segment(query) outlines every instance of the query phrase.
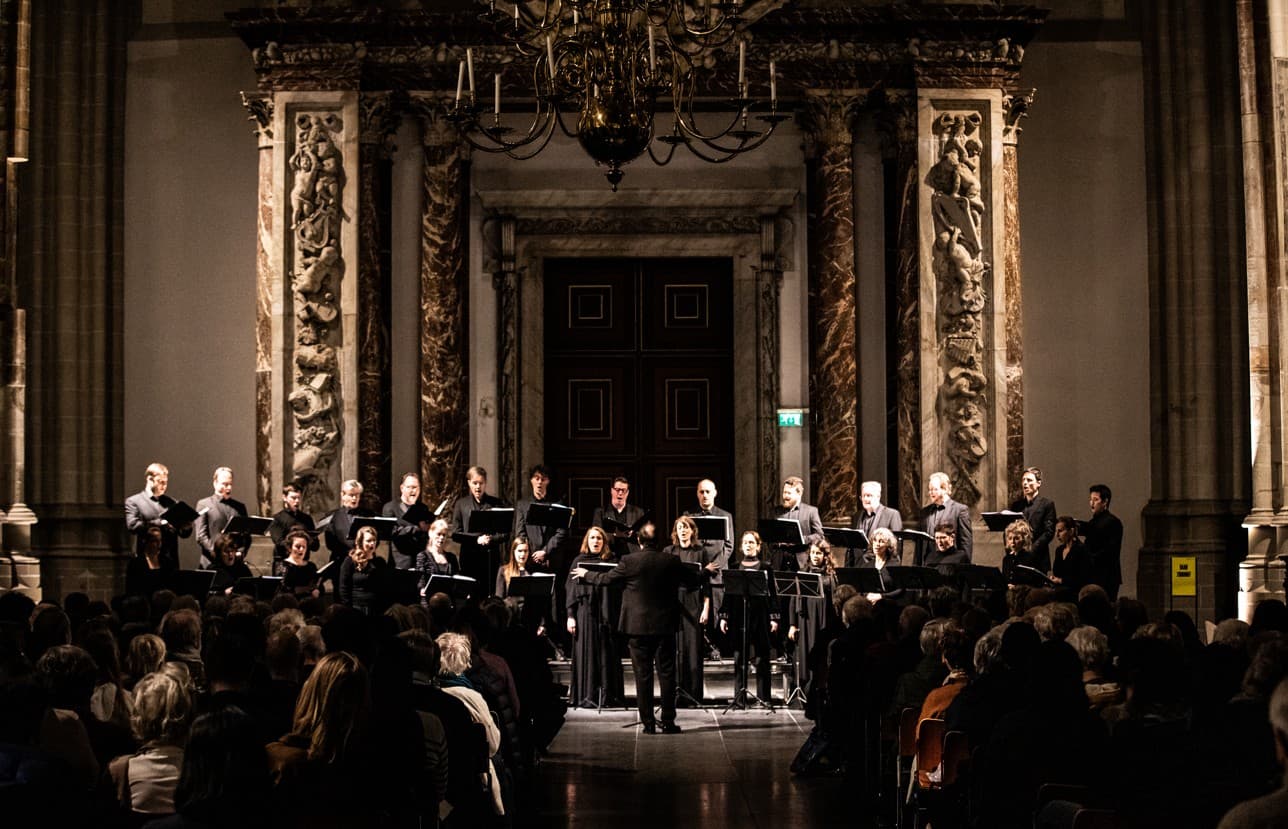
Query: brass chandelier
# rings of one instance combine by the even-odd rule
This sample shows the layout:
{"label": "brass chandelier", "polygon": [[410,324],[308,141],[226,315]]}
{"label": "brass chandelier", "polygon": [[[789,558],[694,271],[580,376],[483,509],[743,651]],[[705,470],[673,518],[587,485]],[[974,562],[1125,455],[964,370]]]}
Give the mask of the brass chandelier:
{"label": "brass chandelier", "polygon": [[[720,164],[762,145],[789,116],[778,113],[775,62],[769,61],[769,77],[755,87],[768,98],[753,98],[747,71],[741,0],[518,0],[513,4],[484,0],[483,18],[491,20],[518,55],[520,66],[530,66],[533,115],[526,129],[518,130],[503,123],[500,72],[494,74],[491,107],[480,103],[475,84],[473,49],[460,64],[455,99],[450,118],[466,141],[479,150],[527,160],[545,149],[557,129],[577,139],[590,158],[607,167],[605,175],[615,192],[624,175],[622,166],[647,152],[658,166],[669,163],[679,145],[706,161]],[[739,76],[733,96],[700,84],[718,54],[736,46]],[[669,132],[656,137],[666,149],[655,151],[655,116],[669,98],[672,120]]]}

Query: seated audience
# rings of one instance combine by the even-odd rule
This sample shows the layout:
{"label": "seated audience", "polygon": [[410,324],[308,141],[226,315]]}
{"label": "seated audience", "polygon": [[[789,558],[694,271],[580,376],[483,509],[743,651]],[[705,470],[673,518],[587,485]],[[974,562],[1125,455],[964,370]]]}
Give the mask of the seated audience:
{"label": "seated audience", "polygon": [[141,745],[137,753],[116,758],[108,767],[117,802],[122,810],[137,817],[169,815],[174,812],[174,796],[194,707],[192,694],[182,681],[167,671],[159,671],[144,677],[136,684],[131,722],[134,735]]}

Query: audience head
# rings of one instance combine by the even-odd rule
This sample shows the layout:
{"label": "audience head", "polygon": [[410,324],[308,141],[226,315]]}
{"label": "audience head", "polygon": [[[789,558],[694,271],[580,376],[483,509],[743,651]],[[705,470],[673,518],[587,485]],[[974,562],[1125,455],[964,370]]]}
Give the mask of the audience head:
{"label": "audience head", "polygon": [[1240,619],[1232,618],[1221,621],[1216,626],[1211,644],[1219,644],[1241,652],[1246,650],[1249,640],[1250,625]]}
{"label": "audience head", "polygon": [[850,627],[860,620],[873,618],[873,607],[871,602],[865,597],[861,595],[855,595],[846,601],[841,613],[842,621],[846,627]]}
{"label": "audience head", "polygon": [[326,647],[322,633],[322,627],[315,625],[306,625],[296,630],[296,635],[300,642],[301,647],[300,656],[302,665],[316,665],[326,653]]}
{"label": "audience head", "polygon": [[445,593],[439,592],[430,596],[427,602],[432,629],[437,632],[446,631],[450,626],[454,611],[454,607],[451,597]]}
{"label": "audience head", "polygon": [[31,621],[31,629],[27,641],[27,656],[33,663],[38,661],[43,653],[50,648],[62,645],[69,645],[72,641],[70,619],[62,609],[56,606],[48,605],[38,609]]}
{"label": "audience head", "polygon": [[439,648],[434,638],[425,632],[417,630],[409,630],[399,634],[399,638],[408,644],[411,654],[413,671],[426,677],[433,678],[439,674],[441,666],[441,658]]}
{"label": "audience head", "polygon": [[393,619],[399,632],[405,631],[411,629],[413,625],[411,610],[406,605],[398,604],[393,604],[385,611],[385,616]]}
{"label": "audience head", "polygon": [[164,641],[160,637],[153,634],[141,634],[131,639],[126,661],[127,672],[135,681],[159,669],[166,659],[166,647]]}
{"label": "audience head", "polygon": [[944,626],[940,639],[940,649],[945,666],[951,671],[970,671],[972,664],[972,645],[966,633],[955,624],[949,624]]}
{"label": "audience head", "polygon": [[1084,625],[1073,629],[1065,639],[1076,652],[1083,666],[1083,671],[1102,674],[1109,663],[1109,644],[1107,636],[1093,626]]}
{"label": "audience head", "polygon": [[1033,626],[1024,622],[1016,622],[1008,626],[1002,635],[1000,656],[1005,665],[1011,670],[1023,675],[1028,673],[1035,655],[1041,644],[1040,638]]}
{"label": "audience head", "polygon": [[1035,652],[1029,676],[1027,697],[1030,705],[1036,707],[1057,719],[1062,716],[1066,717],[1074,712],[1086,712],[1088,700],[1082,680],[1083,667],[1077,653],[1066,641],[1048,641],[1041,643]]}
{"label": "audience head", "polygon": [[1078,624],[1078,614],[1075,606],[1061,602],[1059,603],[1049,603],[1036,608],[1033,613],[1033,626],[1043,641],[1063,641]]}
{"label": "audience head", "polygon": [[297,680],[301,661],[301,643],[294,631],[282,630],[269,636],[266,652],[266,663],[270,677],[275,680],[292,681]]}
{"label": "audience head", "polygon": [[131,726],[135,737],[144,744],[182,745],[186,739],[194,708],[192,695],[186,683],[176,675],[166,670],[161,670],[150,674],[139,680],[135,687],[133,711],[131,715]]}
{"label": "audience head", "polygon": [[455,633],[444,633],[438,637],[437,642],[441,656],[441,663],[440,672],[447,675],[458,676],[465,673],[471,666],[472,660],[471,647],[468,637]]}
{"label": "audience head", "polygon": [[309,741],[308,758],[326,763],[337,763],[351,757],[365,735],[370,703],[368,673],[358,658],[347,652],[330,653],[318,663],[302,688],[295,707],[292,734]]}
{"label": "audience head", "polygon": [[1149,623],[1147,610],[1143,602],[1127,597],[1120,597],[1117,602],[1115,618],[1120,634],[1126,638],[1132,637],[1137,629]]}
{"label": "audience head", "polygon": [[80,647],[69,645],[57,645],[45,651],[35,665],[36,677],[48,694],[50,705],[55,708],[80,711],[87,711],[96,684],[97,666],[89,653]]}
{"label": "audience head", "polygon": [[1004,631],[1013,623],[1005,622],[990,630],[976,642],[973,654],[973,662],[976,675],[983,675],[994,671],[1004,666],[1001,655],[1001,648]]}
{"label": "audience head", "polygon": [[1243,679],[1242,688],[1244,694],[1252,698],[1267,699],[1283,679],[1288,676],[1288,636],[1280,634],[1269,634],[1265,639],[1257,643],[1249,665]]}
{"label": "audience head", "polygon": [[194,611],[188,610],[168,611],[163,617],[160,624],[159,633],[165,644],[167,654],[171,656],[184,653],[201,652],[202,630],[201,619]]}
{"label": "audience head", "polygon": [[181,815],[209,825],[234,825],[258,814],[267,804],[270,788],[270,779],[266,753],[253,718],[239,708],[228,706],[201,715],[192,722],[174,795],[175,810]]}
{"label": "audience head", "polygon": [[858,590],[854,585],[846,584],[838,584],[834,589],[832,595],[832,601],[835,611],[839,615],[841,609],[849,598],[858,595]]}
{"label": "audience head", "polygon": [[1276,599],[1266,599],[1256,605],[1250,625],[1250,636],[1254,638],[1260,634],[1269,631],[1288,633],[1288,608],[1283,601]]}
{"label": "audience head", "polygon": [[922,606],[909,604],[900,613],[898,624],[900,638],[918,637],[924,626],[931,618],[928,610]]}

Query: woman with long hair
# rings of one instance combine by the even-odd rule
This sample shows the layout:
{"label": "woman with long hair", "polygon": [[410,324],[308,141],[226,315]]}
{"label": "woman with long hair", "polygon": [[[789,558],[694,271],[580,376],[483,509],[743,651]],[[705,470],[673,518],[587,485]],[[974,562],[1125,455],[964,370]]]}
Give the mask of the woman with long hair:
{"label": "woman with long hair", "polygon": [[375,782],[367,740],[371,710],[368,672],[354,655],[343,651],[325,655],[304,683],[295,706],[291,731],[266,747],[268,767],[273,784],[273,812],[283,817],[288,825],[309,826],[369,826],[378,822],[380,809],[366,783]]}
{"label": "woman with long hair", "polygon": [[339,594],[340,602],[367,615],[377,615],[383,611],[387,592],[384,580],[386,561],[374,555],[380,539],[374,527],[362,526],[356,533],[354,547],[341,565],[339,577]]}
{"label": "woman with long hair", "polygon": [[806,562],[800,573],[818,577],[819,588],[818,597],[794,596],[790,600],[788,639],[794,643],[794,664],[796,687],[807,690],[813,669],[808,657],[818,639],[819,634],[827,625],[832,594],[835,583],[835,567],[825,542],[810,545]]}
{"label": "woman with long hair", "polygon": [[726,585],[725,598],[719,610],[721,632],[727,635],[735,648],[735,692],[747,686],[747,654],[743,645],[755,654],[757,679],[757,696],[767,703],[771,692],[770,653],[770,636],[777,632],[779,615],[778,600],[770,563],[763,554],[763,541],[756,531],[745,531],[741,537],[739,550],[741,554],[737,569],[767,572],[767,596],[746,597],[732,594]]}
{"label": "woman with long hair", "polygon": [[[706,650],[704,631],[710,615],[711,597],[709,582],[705,580],[700,587],[692,589],[681,586],[680,591],[681,619],[676,648],[677,688],[693,700],[677,699],[677,705],[697,705],[702,702],[704,690],[703,661]],[[699,541],[697,526],[692,517],[682,516],[674,522],[671,534],[671,544],[664,548],[664,552],[675,555],[685,562],[705,569],[704,575],[710,573],[712,568],[718,570],[719,547],[704,545]]]}
{"label": "woman with long hair", "polygon": [[[546,620],[550,607],[550,600],[553,594],[554,579],[534,566],[531,560],[531,546],[526,536],[520,535],[512,540],[506,562],[497,571],[494,594],[506,600],[514,609],[523,627],[540,637],[545,634]],[[549,589],[542,595],[507,599],[510,582],[514,577],[541,576],[549,582]]]}
{"label": "woman with long hair", "polygon": [[148,527],[142,537],[142,545],[138,553],[129,561],[126,571],[126,596],[139,595],[149,597],[156,591],[168,586],[172,575],[177,569],[173,561],[162,555],[164,536],[161,527]]}
{"label": "woman with long hair", "polygon": [[[611,588],[589,583],[569,576],[566,586],[567,631],[572,638],[572,663],[571,700],[575,706],[590,704],[596,706],[619,700],[624,696],[621,656],[614,635],[616,620],[610,602]],[[591,527],[584,536],[579,554],[572,563],[572,569],[588,563],[616,562],[607,534],[601,527]]]}

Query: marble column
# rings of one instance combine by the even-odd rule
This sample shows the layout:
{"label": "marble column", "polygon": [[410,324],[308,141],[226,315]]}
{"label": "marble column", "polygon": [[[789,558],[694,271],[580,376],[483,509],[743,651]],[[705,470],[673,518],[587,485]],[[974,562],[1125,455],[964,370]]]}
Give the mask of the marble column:
{"label": "marble column", "polygon": [[1005,307],[1006,447],[1006,479],[1008,496],[1021,497],[1020,480],[1025,467],[1024,432],[1023,307],[1019,194],[1018,141],[1022,128],[1019,121],[1026,116],[1034,98],[1034,90],[1006,94],[1003,99],[1003,151],[1004,197],[1003,242],[1005,269]]}
{"label": "marble column", "polygon": [[882,137],[883,161],[891,191],[887,197],[891,212],[886,225],[893,228],[895,258],[888,266],[893,287],[895,316],[889,323],[894,330],[895,348],[888,356],[888,371],[895,378],[893,399],[895,442],[893,492],[886,496],[887,502],[900,510],[907,521],[916,515],[922,501],[921,404],[920,384],[921,366],[919,239],[917,221],[918,187],[917,142],[915,100],[909,93],[888,92],[877,121]]}
{"label": "marble column", "polygon": [[1282,159],[1275,154],[1276,123],[1284,124],[1283,96],[1288,87],[1288,73],[1266,39],[1257,37],[1260,21],[1254,18],[1254,0],[1240,0],[1236,3],[1243,177],[1243,198],[1246,254],[1251,462],[1251,510],[1242,522],[1248,533],[1248,555],[1239,565],[1238,616],[1249,621],[1257,604],[1267,599],[1285,599],[1285,566],[1278,556],[1288,548],[1288,516],[1283,472],[1288,446],[1284,432],[1286,401],[1275,368],[1283,365],[1288,343],[1281,329],[1286,310],[1277,298],[1282,291],[1283,255],[1276,244],[1284,232],[1276,206],[1281,196],[1278,184],[1288,172]]}
{"label": "marble column", "polygon": [[389,92],[361,92],[359,98],[359,231],[360,243],[357,278],[357,352],[358,394],[357,479],[364,484],[364,501],[381,504],[392,498],[391,441],[391,405],[390,288],[391,168],[392,140],[401,119]]}
{"label": "marble column", "polygon": [[500,422],[498,456],[499,464],[497,489],[504,497],[523,496],[527,490],[520,445],[521,439],[520,431],[523,420],[522,387],[519,362],[522,346],[523,312],[519,269],[516,260],[516,222],[513,216],[501,216],[494,223],[497,236],[497,263],[492,275],[497,297],[498,350],[497,365]]}
{"label": "marble column", "polygon": [[445,117],[446,109],[431,96],[414,95],[413,101],[422,120],[424,151],[424,198],[421,235],[421,267],[420,412],[422,497],[434,504],[461,491],[466,464],[466,440],[468,420],[467,351],[467,290],[468,150]]}
{"label": "marble column", "polygon": [[255,480],[255,501],[257,514],[273,515],[276,501],[273,496],[270,463],[273,420],[272,397],[273,374],[271,357],[273,346],[273,296],[280,283],[272,258],[274,199],[273,164],[274,154],[273,131],[273,93],[243,93],[242,100],[255,126],[258,154],[258,199],[256,219],[255,418],[255,454],[257,461]]}
{"label": "marble column", "polygon": [[780,341],[779,304],[783,273],[778,254],[777,222],[775,216],[760,216],[761,242],[760,261],[756,273],[755,328],[757,339],[755,358],[755,376],[758,382],[756,429],[757,450],[756,467],[756,504],[759,509],[778,503],[781,497],[781,479],[777,411],[780,399],[779,370]]}
{"label": "marble column", "polygon": [[[1196,613],[1198,621],[1223,618],[1235,612],[1234,563],[1244,556],[1248,535],[1239,527],[1249,508],[1249,366],[1247,262],[1243,231],[1244,201],[1240,146],[1236,17],[1234,4],[1148,2],[1141,16],[1146,109],[1147,209],[1149,224],[1149,299],[1151,399],[1151,498],[1143,512],[1144,546],[1139,556],[1138,595],[1155,615],[1174,605]],[[1170,589],[1172,555],[1195,556],[1198,598],[1173,599]]]}
{"label": "marble column", "polygon": [[806,98],[803,124],[807,137],[808,205],[808,265],[810,348],[810,414],[811,496],[826,523],[844,521],[858,512],[859,473],[857,412],[859,383],[856,343],[856,306],[853,149],[855,123],[860,97],[849,93],[824,93]]}

